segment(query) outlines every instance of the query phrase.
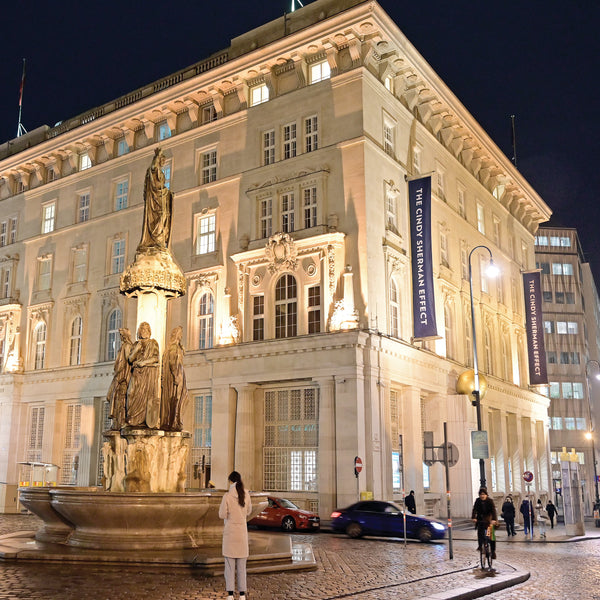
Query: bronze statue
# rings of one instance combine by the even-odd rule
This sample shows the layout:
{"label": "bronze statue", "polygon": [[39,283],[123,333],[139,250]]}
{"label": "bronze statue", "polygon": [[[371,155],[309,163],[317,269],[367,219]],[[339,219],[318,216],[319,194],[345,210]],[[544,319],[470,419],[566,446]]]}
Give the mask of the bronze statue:
{"label": "bronze statue", "polygon": [[179,325],[171,333],[169,343],[163,355],[162,366],[161,425],[162,430],[181,431],[183,427],[181,417],[188,395],[183,365],[184,349],[181,343],[183,328]]}
{"label": "bronze statue", "polygon": [[137,335],[138,339],[133,345],[128,359],[132,369],[127,391],[126,414],[126,421],[129,426],[136,427],[145,427],[157,429],[160,425],[160,413],[159,372],[159,346],[157,341],[151,338],[151,328],[147,322],[142,322],[139,326]]}
{"label": "bronze statue", "polygon": [[154,157],[146,173],[144,187],[144,199],[145,203],[142,236],[136,252],[143,252],[148,249],[158,249],[163,250],[167,249],[170,241],[173,195],[165,185],[165,176],[162,169],[165,163],[165,157],[161,148],[156,148]]}
{"label": "bronze statue", "polygon": [[114,375],[107,396],[110,407],[109,417],[112,419],[112,430],[120,430],[125,424],[125,410],[127,389],[131,374],[131,367],[128,361],[129,354],[133,345],[129,329],[122,328],[118,330],[121,340],[121,346],[117,354],[114,365]]}

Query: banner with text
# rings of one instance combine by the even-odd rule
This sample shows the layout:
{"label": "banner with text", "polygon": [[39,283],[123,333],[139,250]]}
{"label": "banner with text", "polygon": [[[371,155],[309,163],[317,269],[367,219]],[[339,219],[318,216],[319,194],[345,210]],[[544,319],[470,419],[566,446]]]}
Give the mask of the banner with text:
{"label": "banner with text", "polygon": [[431,214],[431,176],[409,181],[409,204],[411,239],[412,263],[413,301],[414,339],[424,339],[437,337],[432,261]]}
{"label": "banner with text", "polygon": [[546,363],[546,355],[545,351],[542,306],[541,275],[539,271],[523,273],[523,279],[526,315],[527,344],[529,361],[530,385],[543,385],[548,383]]}

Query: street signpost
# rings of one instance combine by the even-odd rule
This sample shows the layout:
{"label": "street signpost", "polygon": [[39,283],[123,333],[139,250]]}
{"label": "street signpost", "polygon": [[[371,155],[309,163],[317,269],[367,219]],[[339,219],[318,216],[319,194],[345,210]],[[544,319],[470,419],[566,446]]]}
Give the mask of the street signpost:
{"label": "street signpost", "polygon": [[360,494],[359,477],[359,473],[362,471],[363,465],[362,459],[358,456],[356,456],[354,460],[354,473],[356,478],[357,488],[357,498],[359,502],[360,500]]}
{"label": "street signpost", "polygon": [[529,502],[529,526],[531,539],[533,540],[534,536],[533,531],[533,509],[532,500],[530,494],[530,485],[533,481],[534,477],[533,473],[530,471],[525,471],[523,474],[523,479],[527,485],[526,484],[527,490],[527,494]]}

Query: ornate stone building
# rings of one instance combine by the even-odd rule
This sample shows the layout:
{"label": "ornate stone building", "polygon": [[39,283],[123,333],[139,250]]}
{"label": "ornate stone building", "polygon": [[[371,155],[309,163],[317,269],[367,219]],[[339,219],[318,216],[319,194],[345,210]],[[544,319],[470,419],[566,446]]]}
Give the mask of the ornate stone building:
{"label": "ornate stone building", "polygon": [[[474,297],[480,368],[490,383],[483,404],[484,427],[489,431],[491,459],[485,462],[492,495],[523,491],[522,470],[535,472],[534,488],[545,494],[550,489],[546,398],[528,387],[521,269],[534,267],[534,233],[550,210],[376,2],[320,0],[232,40],[230,48],[162,80],[52,128],[45,127],[0,146],[1,373],[0,386],[0,506],[14,511],[20,461],[58,463],[60,484],[100,484],[102,431],[107,428],[106,397],[122,325],[135,331],[135,303],[119,293],[119,274],[132,259],[141,233],[143,175],[158,144],[166,154],[165,175],[175,196],[171,247],[188,280],[188,295],[169,301],[169,327],[184,325],[187,381],[191,399],[183,426],[194,434],[188,486],[199,487],[210,477],[221,487],[234,465],[252,489],[274,491],[326,515],[368,490],[380,498],[401,498],[402,485],[416,491],[419,512],[444,513],[445,486],[442,466],[423,464],[423,431],[434,431],[434,443],[440,444],[444,421],[461,457],[451,472],[454,515],[468,514],[479,481],[478,462],[471,459],[470,431],[477,427],[469,397],[455,393],[456,379],[472,361],[468,258],[470,249],[485,243],[503,272],[495,283],[479,277],[484,257],[474,254]],[[407,177],[432,173],[432,223],[434,276],[440,339],[424,342],[413,341],[410,239],[407,218]],[[366,465],[357,481],[352,468],[357,455]]]}

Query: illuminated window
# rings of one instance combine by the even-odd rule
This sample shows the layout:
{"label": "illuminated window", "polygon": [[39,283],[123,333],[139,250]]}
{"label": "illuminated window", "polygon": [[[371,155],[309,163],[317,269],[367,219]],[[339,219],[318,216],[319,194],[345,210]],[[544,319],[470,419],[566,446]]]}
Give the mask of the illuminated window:
{"label": "illuminated window", "polygon": [[383,139],[384,151],[391,156],[394,156],[394,152],[395,134],[394,136],[395,124],[391,120],[384,118],[383,127]]}
{"label": "illuminated window", "polygon": [[117,145],[117,156],[121,156],[128,153],[129,151],[129,146],[125,138],[122,138],[118,140]]}
{"label": "illuminated window", "polygon": [[92,163],[90,157],[88,153],[82,153],[79,157],[79,170],[82,171],[88,169],[92,167]]}
{"label": "illuminated window", "polygon": [[215,251],[216,245],[216,218],[214,214],[203,216],[198,216],[197,227],[196,254],[207,254]]}
{"label": "illuminated window", "polygon": [[275,161],[275,130],[271,130],[263,132],[263,164],[266,165],[273,164]]}
{"label": "illuminated window", "polygon": [[267,86],[265,83],[250,88],[250,106],[255,106],[267,102],[269,99],[269,91]]}
{"label": "illuminated window", "polygon": [[319,146],[318,143],[318,120],[317,115],[306,118],[304,121],[305,148],[305,152],[309,152],[317,150]]}
{"label": "illuminated window", "polygon": [[295,157],[297,152],[297,142],[296,123],[290,123],[283,126],[283,158],[287,159]]}
{"label": "illuminated window", "polygon": [[211,151],[201,154],[201,183],[206,184],[215,181],[217,178],[217,150],[211,150]]}
{"label": "illuminated window", "polygon": [[284,274],[277,282],[275,290],[275,338],[282,338],[293,337],[297,335],[297,286],[295,278],[289,274]]}
{"label": "illuminated window", "polygon": [[394,92],[394,81],[392,77],[388,75],[384,79],[384,85],[386,89],[392,93]]}
{"label": "illuminated window", "polygon": [[74,318],[71,325],[70,348],[70,365],[77,365],[81,364],[81,350],[82,328],[82,320],[80,316]]}
{"label": "illuminated window", "polygon": [[165,177],[165,187],[168,189],[172,188],[171,187],[172,163],[172,160],[167,160],[169,161],[166,161],[162,169],[162,171]]}
{"label": "illuminated window", "polygon": [[42,210],[42,227],[41,234],[53,232],[55,228],[55,223],[56,203],[52,202],[47,204],[43,205]]}
{"label": "illuminated window", "polygon": [[310,65],[310,83],[313,84],[331,78],[331,73],[329,63],[325,60],[320,62]]}
{"label": "illuminated window", "polygon": [[304,228],[309,228],[317,226],[317,190],[314,186],[303,189],[303,201],[304,223]]}
{"label": "illuminated window", "polygon": [[485,217],[484,208],[481,204],[477,203],[477,227],[480,233],[481,233],[485,235]]}
{"label": "illuminated window", "polygon": [[264,198],[259,201],[259,216],[260,238],[266,238],[272,235],[272,198]]}
{"label": "illuminated window", "polygon": [[400,311],[398,287],[394,279],[390,277],[389,290],[389,298],[390,320],[390,335],[394,337],[399,337],[399,315]]}
{"label": "illuminated window", "polygon": [[214,338],[214,300],[212,294],[209,292],[205,292],[201,297],[199,303],[199,310],[198,314],[199,324],[199,333],[198,348],[201,349],[213,348]]}
{"label": "illuminated window", "polygon": [[51,286],[52,264],[52,257],[44,257],[42,258],[38,258],[38,291],[49,290]]}
{"label": "illuminated window", "polygon": [[78,208],[78,222],[85,222],[89,220],[90,216],[90,192],[79,193]]}
{"label": "illuminated window", "polygon": [[29,417],[29,435],[27,442],[26,460],[30,462],[40,462],[42,459],[42,451],[43,435],[45,411],[45,407],[31,407]]}
{"label": "illuminated window", "polygon": [[124,239],[117,239],[112,242],[111,267],[111,274],[117,274],[121,273],[124,269],[125,255],[125,248],[126,244]]}
{"label": "illuminated window", "polygon": [[45,364],[46,333],[47,331],[46,323],[40,322],[36,327],[33,334],[34,342],[34,369],[36,370],[43,369]]}
{"label": "illuminated window", "polygon": [[107,321],[108,324],[107,329],[107,348],[106,357],[108,361],[114,361],[121,346],[121,339],[119,334],[119,330],[122,326],[122,314],[119,309],[115,309],[109,313]]}
{"label": "illuminated window", "polygon": [[215,108],[213,104],[208,105],[202,108],[201,119],[201,124],[206,124],[217,120],[217,113]]}
{"label": "illuminated window", "polygon": [[10,219],[9,239],[9,243],[12,244],[16,242],[17,236],[17,219],[18,218],[14,217]]}
{"label": "illuminated window", "polygon": [[77,283],[86,281],[87,277],[87,248],[78,248],[73,250],[73,283]]}
{"label": "illuminated window", "polygon": [[440,261],[443,266],[449,268],[449,261],[448,240],[446,232],[440,232]]}
{"label": "illuminated window", "polygon": [[81,404],[68,404],[66,414],[65,439],[63,446],[63,450],[62,463],[60,471],[61,484],[66,485],[73,485],[77,483],[77,479],[79,467],[80,436],[81,420]]}
{"label": "illuminated window", "polygon": [[466,193],[464,189],[459,188],[458,191],[458,205],[459,213],[461,217],[466,218]]}
{"label": "illuminated window", "polygon": [[164,122],[158,125],[158,140],[161,141],[171,137],[172,133],[172,132],[168,124],[169,123]]}

